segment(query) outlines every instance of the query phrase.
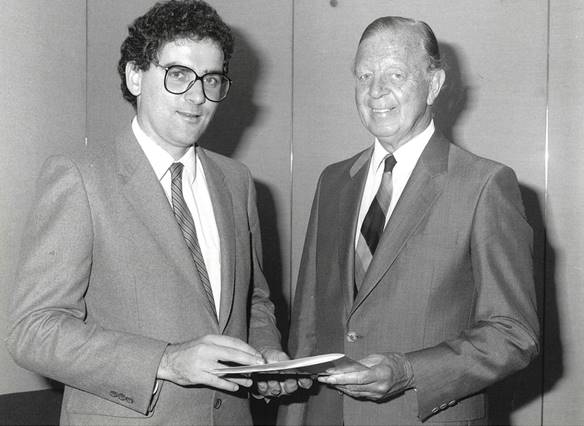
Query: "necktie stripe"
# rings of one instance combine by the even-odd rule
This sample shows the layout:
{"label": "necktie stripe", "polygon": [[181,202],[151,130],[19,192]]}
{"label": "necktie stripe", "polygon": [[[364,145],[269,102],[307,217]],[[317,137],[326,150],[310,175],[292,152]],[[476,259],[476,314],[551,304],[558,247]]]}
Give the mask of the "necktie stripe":
{"label": "necktie stripe", "polygon": [[388,188],[382,185],[379,190],[377,194],[375,199],[378,203],[383,212],[387,212],[388,209],[391,201],[391,191],[388,190]]}
{"label": "necktie stripe", "polygon": [[363,221],[357,241],[355,252],[355,295],[361,285],[372,260],[385,226],[386,217],[391,203],[392,191],[392,172],[397,160],[392,156],[388,156],[385,160],[383,177],[375,197],[374,197]]}
{"label": "necktie stripe", "polygon": [[190,251],[211,309],[217,320],[217,314],[212,289],[200,247],[198,241],[196,230],[192,216],[184,199],[182,189],[182,179],[183,163],[174,163],[170,166],[171,178],[171,193],[173,212],[181,230],[189,251]]}
{"label": "necktie stripe", "polygon": [[190,219],[189,221],[188,213],[184,211],[182,207],[177,206],[175,209],[175,216],[179,221],[188,226],[189,226],[189,230],[191,229],[189,225]]}
{"label": "necktie stripe", "polygon": [[376,225],[385,219],[385,215],[381,207],[378,202],[374,199],[370,207],[369,212],[372,212],[366,216],[361,229],[361,233],[364,238],[365,242],[370,249],[371,253],[374,253],[378,244],[381,235],[378,231],[378,226]]}

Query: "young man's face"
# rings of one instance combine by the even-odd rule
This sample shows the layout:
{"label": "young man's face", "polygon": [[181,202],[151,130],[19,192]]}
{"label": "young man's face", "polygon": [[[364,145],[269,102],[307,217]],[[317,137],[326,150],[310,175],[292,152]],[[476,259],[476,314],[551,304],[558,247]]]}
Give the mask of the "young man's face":
{"label": "young man's face", "polygon": [[[196,142],[205,131],[216,111],[218,104],[207,100],[203,93],[201,80],[197,81],[187,92],[177,95],[169,92],[164,88],[165,69],[153,64],[145,71],[134,69],[130,63],[126,71],[128,88],[137,98],[137,118],[141,128],[158,144],[176,159],[180,158],[190,146]],[[158,63],[163,67],[174,65],[181,65],[192,69],[200,76],[210,72],[222,73],[224,57],[222,50],[216,42],[208,39],[199,40],[181,39],[166,44],[159,52]]]}

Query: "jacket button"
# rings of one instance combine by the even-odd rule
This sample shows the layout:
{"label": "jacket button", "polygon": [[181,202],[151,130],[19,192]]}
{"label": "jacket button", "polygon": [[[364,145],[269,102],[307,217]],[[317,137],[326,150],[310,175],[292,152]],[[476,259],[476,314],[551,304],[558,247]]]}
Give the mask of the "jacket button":
{"label": "jacket button", "polygon": [[215,409],[219,409],[220,408],[222,404],[222,400],[219,398],[217,399],[216,399],[214,403],[214,407]]}
{"label": "jacket button", "polygon": [[113,397],[116,398],[118,397],[118,393],[112,390],[109,394]]}
{"label": "jacket button", "polygon": [[359,336],[358,336],[356,332],[352,331],[350,331],[346,334],[346,338],[347,342],[352,343],[356,342]]}
{"label": "jacket button", "polygon": [[444,403],[442,404],[441,404],[439,408],[441,409],[439,410],[443,410],[447,408],[449,406],[445,403]]}

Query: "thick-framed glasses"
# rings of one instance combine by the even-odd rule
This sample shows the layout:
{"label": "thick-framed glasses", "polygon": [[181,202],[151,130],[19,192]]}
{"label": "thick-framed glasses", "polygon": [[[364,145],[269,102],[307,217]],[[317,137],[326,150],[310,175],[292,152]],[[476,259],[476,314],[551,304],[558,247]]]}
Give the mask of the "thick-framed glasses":
{"label": "thick-framed glasses", "polygon": [[155,61],[152,63],[161,69],[165,70],[164,87],[170,93],[178,95],[182,94],[188,91],[197,81],[201,80],[203,93],[206,99],[213,102],[220,102],[225,99],[229,91],[231,84],[231,80],[223,73],[212,72],[199,76],[195,71],[188,67],[180,65],[174,65],[164,66]]}

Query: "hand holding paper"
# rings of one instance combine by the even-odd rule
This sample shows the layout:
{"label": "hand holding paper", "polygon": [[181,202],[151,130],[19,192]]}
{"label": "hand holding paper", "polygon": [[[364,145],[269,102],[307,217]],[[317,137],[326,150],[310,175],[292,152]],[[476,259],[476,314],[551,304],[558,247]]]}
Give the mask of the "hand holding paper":
{"label": "hand holding paper", "polygon": [[268,398],[282,396],[294,392],[300,388],[307,389],[311,387],[315,377],[329,374],[328,369],[347,369],[354,371],[366,369],[365,366],[339,353],[319,355],[290,360],[286,354],[280,351],[262,351],[267,363],[262,365],[248,365],[215,369],[213,373],[226,378],[232,377],[251,376],[257,384],[257,392],[261,397]]}
{"label": "hand holding paper", "polygon": [[318,381],[332,386],[344,393],[354,398],[382,401],[411,387],[413,383],[413,374],[411,365],[404,355],[397,353],[391,353],[383,355],[374,354],[362,359],[359,364],[327,370],[328,376],[319,377]]}
{"label": "hand holding paper", "polygon": [[[311,387],[313,382],[311,378],[280,375],[275,375],[270,379],[266,376],[262,377],[261,373],[255,377],[258,380],[255,387],[260,397],[269,398],[280,397],[295,392],[299,387],[307,389]],[[288,355],[281,351],[273,350],[266,350],[261,352],[267,363],[267,365],[289,360]]]}

